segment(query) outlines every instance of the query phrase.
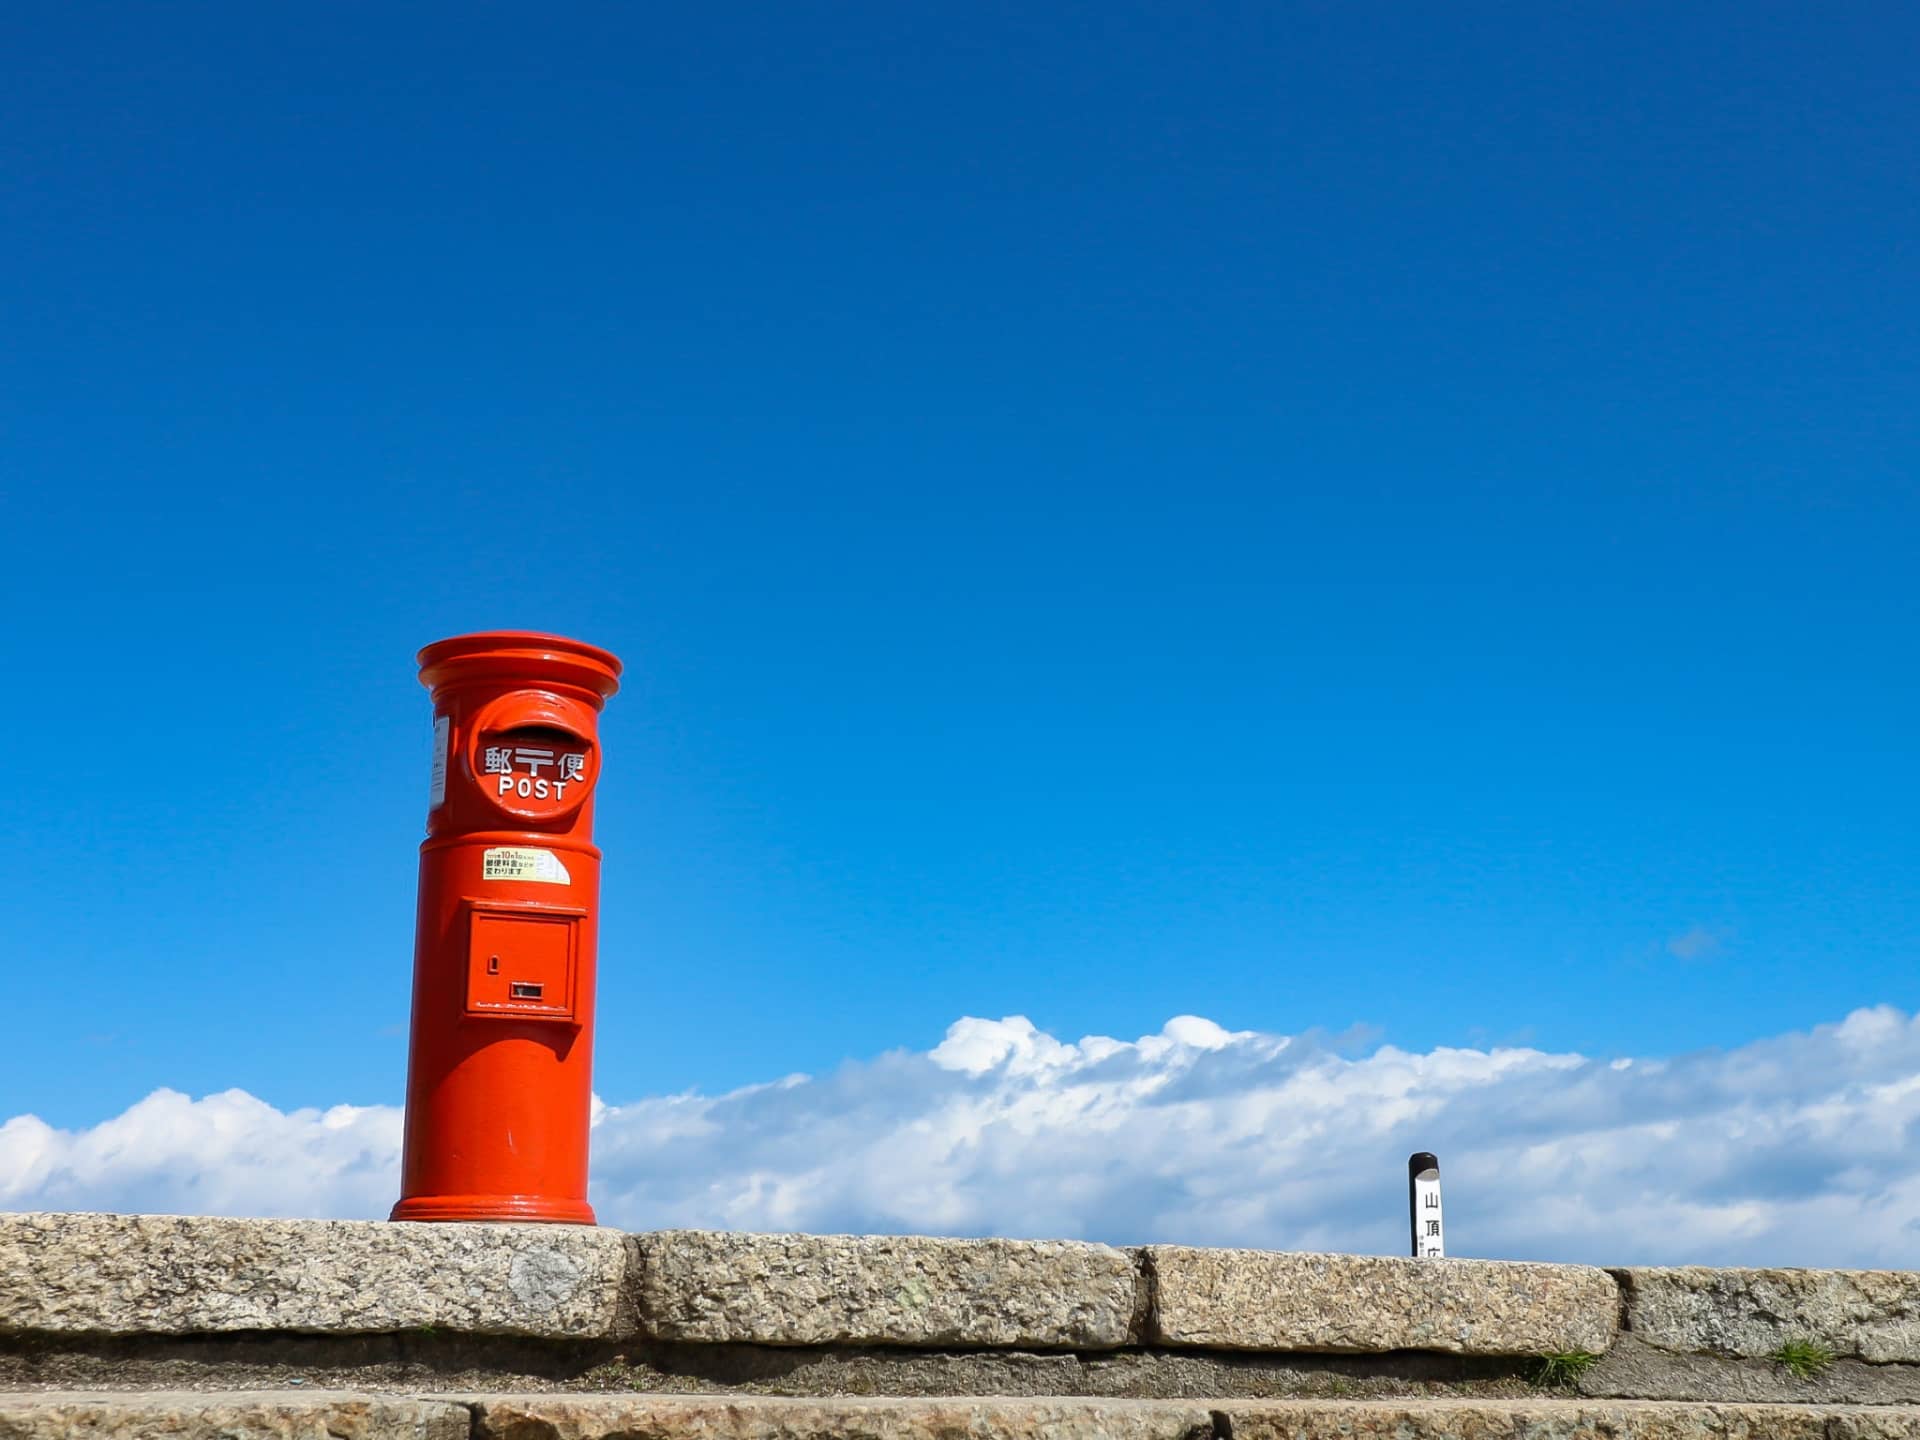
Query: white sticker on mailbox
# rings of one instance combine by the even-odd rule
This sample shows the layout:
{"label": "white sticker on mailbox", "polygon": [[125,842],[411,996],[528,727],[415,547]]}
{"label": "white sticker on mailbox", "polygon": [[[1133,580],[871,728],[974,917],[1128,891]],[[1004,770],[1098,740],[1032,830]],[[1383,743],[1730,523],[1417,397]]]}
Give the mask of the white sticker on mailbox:
{"label": "white sticker on mailbox", "polygon": [[431,775],[429,809],[437,808],[445,802],[449,744],[450,718],[441,714],[435,718]]}
{"label": "white sticker on mailbox", "polygon": [[486,849],[483,854],[483,880],[507,880],[570,885],[570,875],[560,858],[550,850],[530,848],[499,847]]}

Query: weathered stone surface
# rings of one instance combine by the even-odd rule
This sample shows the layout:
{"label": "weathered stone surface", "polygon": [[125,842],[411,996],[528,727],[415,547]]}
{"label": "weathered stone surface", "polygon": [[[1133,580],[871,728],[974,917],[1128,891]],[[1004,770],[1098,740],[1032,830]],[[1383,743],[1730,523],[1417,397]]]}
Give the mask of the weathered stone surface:
{"label": "weathered stone surface", "polygon": [[1236,1440],[1604,1440],[1920,1440],[1920,1410],[1908,1408],[1698,1405],[1638,1401],[1346,1400],[1235,1401],[1206,1405],[1175,1401],[975,1399],[800,1400],[578,1395],[574,1396],[472,1396],[475,1440],[832,1440],[1138,1440],[1206,1440],[1229,1434]]}
{"label": "weathered stone surface", "polygon": [[1916,1440],[1920,1435],[1920,1410],[1901,1408],[1673,1404],[1645,1401],[1554,1401],[1416,1400],[1412,1401],[1280,1401],[1228,1402],[1215,1407],[1235,1440],[1429,1440]]}
{"label": "weathered stone surface", "polygon": [[436,1327],[478,1334],[556,1337],[601,1336],[631,1328],[625,1302],[626,1238],[615,1232],[572,1226],[257,1220],[91,1214],[0,1214],[0,1331],[163,1335],[258,1330],[342,1333],[384,1332]]}
{"label": "weathered stone surface", "polygon": [[1048,1399],[729,1399],[655,1396],[471,1396],[476,1440],[675,1440],[1213,1440],[1212,1418],[1206,1406],[1181,1402]]}
{"label": "weathered stone surface", "polygon": [[894,1237],[759,1235],[701,1231],[665,1231],[634,1237],[641,1322],[648,1333],[663,1339],[784,1345],[855,1344],[1099,1349],[1120,1346],[1128,1339],[1135,1307],[1136,1270],[1128,1255],[1109,1247],[1084,1243]]}
{"label": "weathered stone surface", "polygon": [[1623,1332],[1602,1358],[1577,1379],[1579,1393],[1594,1397],[1809,1404],[1920,1405],[1920,1366],[1903,1364],[1869,1364],[1856,1359],[1838,1359],[1821,1373],[1803,1378],[1768,1360],[1660,1350]]}
{"label": "weathered stone surface", "polygon": [[1415,1349],[1486,1355],[1606,1350],[1617,1328],[1619,1291],[1607,1272],[1589,1267],[1472,1260],[1436,1260],[1154,1246],[1144,1252],[1153,1274],[1152,1330],[1165,1344],[1233,1349],[1357,1352]]}
{"label": "weathered stone surface", "polygon": [[0,1440],[469,1440],[781,1440],[1209,1440],[1230,1434],[1236,1440],[1616,1440],[1920,1440],[1920,1408],[1689,1404],[1592,1400],[1273,1400],[1216,1402],[1043,1399],[790,1399],[624,1395],[480,1395],[413,1400],[338,1392],[84,1393],[0,1394]]}
{"label": "weathered stone surface", "polygon": [[91,1394],[69,1393],[0,1394],[0,1440],[216,1440],[468,1440],[471,1419],[466,1408],[453,1403],[339,1393],[290,1391],[206,1393],[191,1392]]}
{"label": "weathered stone surface", "polygon": [[1854,1357],[1873,1363],[1920,1362],[1920,1272],[1785,1269],[1645,1268],[1615,1270],[1625,1294],[1627,1329],[1644,1342],[1667,1350],[1766,1358],[1788,1341],[1811,1341],[1825,1346],[1839,1357]]}

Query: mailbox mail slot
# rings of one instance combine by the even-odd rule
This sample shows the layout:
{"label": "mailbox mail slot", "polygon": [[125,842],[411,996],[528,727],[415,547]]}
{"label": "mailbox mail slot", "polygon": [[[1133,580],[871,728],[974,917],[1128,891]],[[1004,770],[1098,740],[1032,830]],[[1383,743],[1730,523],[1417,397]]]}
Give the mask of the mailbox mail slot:
{"label": "mailbox mail slot", "polygon": [[474,1017],[546,1018],[574,1021],[580,922],[585,912],[554,907],[510,907],[470,901],[466,1013]]}
{"label": "mailbox mail slot", "polygon": [[521,822],[537,825],[562,823],[583,805],[597,779],[599,760],[591,709],[577,702],[545,692],[521,691],[505,694],[480,710],[472,723],[469,763],[481,794],[490,806]]}

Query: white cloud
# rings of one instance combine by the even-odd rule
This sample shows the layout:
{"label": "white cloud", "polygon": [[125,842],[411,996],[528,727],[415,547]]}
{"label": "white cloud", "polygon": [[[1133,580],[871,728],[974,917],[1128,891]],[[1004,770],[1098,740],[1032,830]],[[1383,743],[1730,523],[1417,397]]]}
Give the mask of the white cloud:
{"label": "white cloud", "polygon": [[[603,1223],[635,1229],[668,1226],[1062,1236],[1398,1253],[1403,1245],[1406,1154],[1428,1148],[1442,1156],[1451,1253],[1597,1261],[1913,1266],[1920,1260],[1920,1020],[1883,1006],[1813,1030],[1678,1058],[1589,1058],[1524,1049],[1342,1052],[1319,1036],[1233,1032],[1188,1015],[1137,1041],[1056,1039],[1021,1018],[959,1020],[931,1052],[889,1052],[818,1077],[794,1076],[720,1095],[683,1094],[595,1107],[594,1198]],[[401,1114],[392,1106],[281,1112],[237,1090],[195,1101],[165,1089],[91,1130],[59,1132],[26,1115],[0,1125],[0,1206],[255,1214],[381,1215],[396,1195]]]}
{"label": "white cloud", "polygon": [[399,1108],[339,1106],[283,1113],[241,1090],[231,1090],[196,1100],[163,1088],[100,1125],[78,1132],[57,1131],[29,1114],[0,1124],[0,1208],[85,1209],[179,1213],[314,1216],[384,1214],[394,1197],[401,1132]]}

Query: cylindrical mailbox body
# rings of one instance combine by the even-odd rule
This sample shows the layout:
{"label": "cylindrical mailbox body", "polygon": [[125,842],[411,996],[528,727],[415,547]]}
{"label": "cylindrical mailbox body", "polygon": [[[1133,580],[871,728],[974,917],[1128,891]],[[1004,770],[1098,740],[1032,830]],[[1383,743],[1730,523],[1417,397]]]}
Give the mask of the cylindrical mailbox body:
{"label": "cylindrical mailbox body", "polygon": [[595,1223],[586,1198],[600,853],[592,842],[593,796],[601,764],[597,725],[602,704],[617,688],[620,664],[610,653],[579,642],[527,632],[496,632],[445,639],[419,652],[420,678],[433,694],[435,742],[427,837],[421,847],[402,1188],[392,1219]]}

